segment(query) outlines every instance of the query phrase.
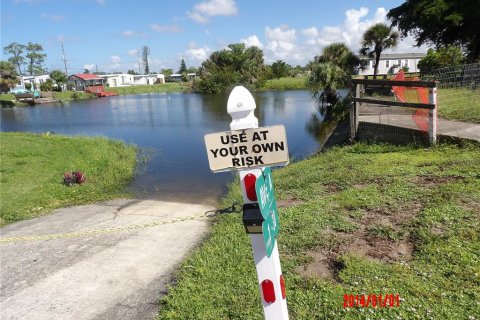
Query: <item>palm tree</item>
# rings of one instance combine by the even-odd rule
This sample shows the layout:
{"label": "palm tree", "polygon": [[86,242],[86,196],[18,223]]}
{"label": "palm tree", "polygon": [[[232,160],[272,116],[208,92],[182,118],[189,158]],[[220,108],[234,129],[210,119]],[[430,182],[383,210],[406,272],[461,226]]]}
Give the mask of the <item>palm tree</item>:
{"label": "palm tree", "polygon": [[354,67],[357,67],[360,61],[358,57],[343,43],[339,42],[335,42],[324,48],[321,56],[316,56],[314,60],[316,63],[320,63],[331,62],[336,65],[343,69],[345,72],[350,73],[352,72]]}
{"label": "palm tree", "polygon": [[375,60],[374,75],[377,75],[378,71],[378,67],[381,54],[385,49],[392,48],[396,47],[398,43],[399,34],[386,25],[382,23],[377,23],[366,30],[364,34],[362,39],[360,53],[372,57],[375,55]]}
{"label": "palm tree", "polygon": [[315,98],[324,105],[333,106],[338,102],[339,98],[337,91],[338,88],[348,88],[353,68],[358,65],[359,60],[349,48],[344,43],[334,43],[324,48],[321,55],[315,57],[313,61],[308,64],[311,71],[310,75],[306,82],[307,87]]}

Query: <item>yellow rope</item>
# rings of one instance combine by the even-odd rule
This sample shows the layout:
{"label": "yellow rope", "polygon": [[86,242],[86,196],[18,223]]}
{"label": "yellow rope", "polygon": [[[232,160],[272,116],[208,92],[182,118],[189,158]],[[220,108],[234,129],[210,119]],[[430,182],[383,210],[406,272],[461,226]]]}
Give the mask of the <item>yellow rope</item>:
{"label": "yellow rope", "polygon": [[80,231],[76,232],[57,234],[35,235],[31,236],[9,237],[4,238],[0,238],[0,243],[5,243],[26,241],[47,240],[60,239],[65,238],[84,237],[115,233],[125,231],[131,231],[136,230],[162,225],[170,224],[185,221],[198,219],[207,217],[204,215],[197,215],[195,216],[190,216],[186,217],[167,220],[156,221],[145,223],[128,225],[126,226],[114,227],[101,229]]}

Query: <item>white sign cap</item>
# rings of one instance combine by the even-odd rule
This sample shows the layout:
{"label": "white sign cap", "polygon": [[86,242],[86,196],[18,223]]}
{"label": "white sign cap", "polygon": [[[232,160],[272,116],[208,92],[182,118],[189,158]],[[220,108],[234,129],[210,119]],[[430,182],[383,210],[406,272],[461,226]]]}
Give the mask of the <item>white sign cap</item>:
{"label": "white sign cap", "polygon": [[254,98],[251,94],[245,87],[241,86],[236,86],[232,91],[229,96],[227,104],[227,111],[233,119],[229,127],[233,130],[239,130],[249,128],[254,128],[258,127],[258,119],[255,117],[254,112],[256,105]]}

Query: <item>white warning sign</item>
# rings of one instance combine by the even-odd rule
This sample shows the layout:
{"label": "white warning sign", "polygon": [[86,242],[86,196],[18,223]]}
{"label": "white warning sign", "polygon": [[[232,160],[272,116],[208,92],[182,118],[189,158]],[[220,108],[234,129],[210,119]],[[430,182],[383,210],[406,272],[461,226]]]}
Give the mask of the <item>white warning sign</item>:
{"label": "white warning sign", "polygon": [[288,164],[289,159],[285,128],[280,124],[275,126],[231,131],[208,134],[204,136],[207,151],[210,169],[214,172],[269,166],[284,166]]}

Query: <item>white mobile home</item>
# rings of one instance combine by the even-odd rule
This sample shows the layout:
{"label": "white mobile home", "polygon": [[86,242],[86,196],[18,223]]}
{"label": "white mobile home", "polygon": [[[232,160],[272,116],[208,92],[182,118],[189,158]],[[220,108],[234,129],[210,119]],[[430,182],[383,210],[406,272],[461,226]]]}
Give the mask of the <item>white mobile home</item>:
{"label": "white mobile home", "polygon": [[[408,72],[419,72],[418,65],[419,60],[427,55],[423,53],[400,53],[396,54],[381,54],[377,74],[395,74],[403,68],[408,68]],[[357,71],[357,75],[373,75],[375,66],[375,58],[370,58],[366,56],[360,57],[361,63],[360,61],[361,67]]]}
{"label": "white mobile home", "polygon": [[149,75],[135,75],[134,78],[134,84],[137,85],[152,85],[156,83],[157,83],[157,79],[158,79],[156,74],[151,74]]}
{"label": "white mobile home", "polygon": [[109,74],[105,75],[99,75],[99,77],[103,78],[110,87],[119,87],[137,85],[152,85],[156,83],[165,83],[165,78],[163,74],[140,75],[126,74]]}
{"label": "white mobile home", "polygon": [[108,74],[104,75],[100,75],[98,76],[104,79],[106,84],[110,87],[116,87],[129,86],[134,85],[134,75],[128,74]]}
{"label": "white mobile home", "polygon": [[21,85],[25,85],[27,83],[31,84],[34,83],[37,85],[39,85],[45,82],[49,79],[51,79],[49,74],[44,74],[42,75],[32,75],[22,76],[21,75],[19,84]]}

